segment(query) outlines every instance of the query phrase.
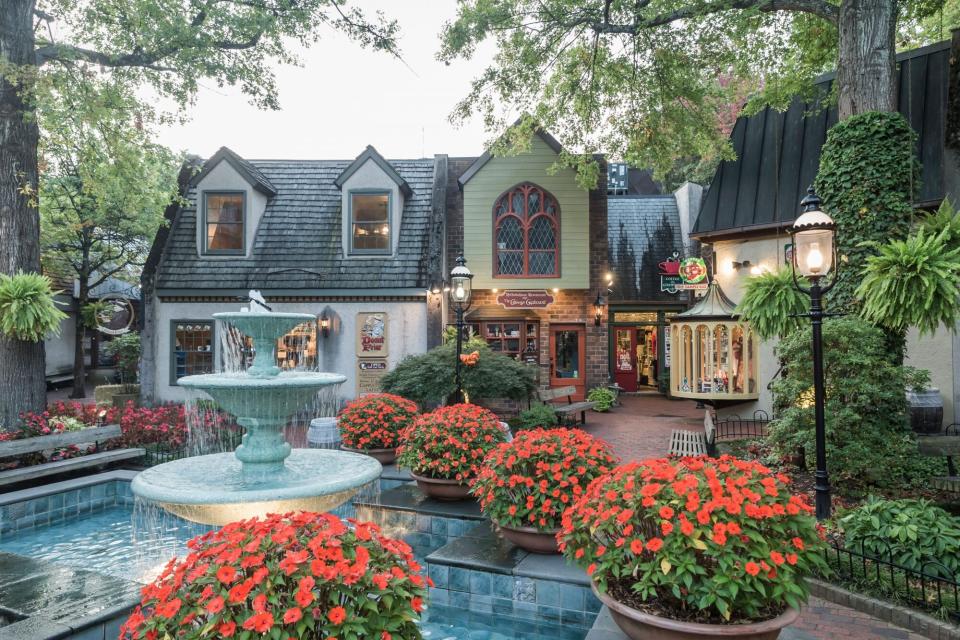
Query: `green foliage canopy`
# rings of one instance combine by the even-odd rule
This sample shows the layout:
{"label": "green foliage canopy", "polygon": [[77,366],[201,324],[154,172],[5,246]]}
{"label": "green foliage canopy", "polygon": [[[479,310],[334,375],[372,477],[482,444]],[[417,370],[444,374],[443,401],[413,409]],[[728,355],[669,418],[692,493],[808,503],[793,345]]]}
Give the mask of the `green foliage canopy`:
{"label": "green foliage canopy", "polygon": [[129,332],[111,339],[104,347],[104,352],[110,357],[115,359],[123,384],[134,384],[138,378],[138,373],[141,351],[141,343],[139,334],[135,332]]}
{"label": "green foliage canopy", "polygon": [[[825,321],[823,327],[827,461],[834,487],[842,493],[853,494],[863,490],[918,485],[942,466],[942,461],[922,458],[918,452],[915,438],[909,427],[905,390],[925,385],[928,380],[926,373],[893,364],[887,355],[883,333],[862,319],[847,317]],[[800,447],[811,453],[815,450],[811,328],[806,326],[784,338],[777,347],[777,353],[784,363],[786,374],[773,384],[774,410],[779,417],[770,424],[771,441],[782,455],[792,455]]]}
{"label": "green foliage canopy", "polygon": [[[413,400],[423,407],[444,402],[456,391],[455,379],[456,353],[455,341],[449,341],[423,354],[409,356],[404,359],[381,380],[381,387],[384,392],[398,395]],[[472,338],[463,344],[463,353],[479,352],[479,359],[474,366],[463,365],[461,370],[464,390],[472,402],[488,399],[506,398],[519,400],[527,398],[536,388],[533,371],[531,367],[504,355],[492,351],[483,339]]]}
{"label": "green foliage canopy", "polygon": [[809,299],[794,286],[793,273],[789,267],[782,267],[775,271],[767,271],[748,278],[743,296],[737,307],[737,311],[742,319],[749,323],[758,336],[764,340],[787,335],[801,327],[801,319],[796,315],[805,313],[808,309]]}
{"label": "green foliage canopy", "polygon": [[37,273],[21,273],[11,276],[0,274],[0,332],[9,338],[33,342],[38,342],[51,334],[60,334],[60,322],[67,316],[56,307],[50,279]]}

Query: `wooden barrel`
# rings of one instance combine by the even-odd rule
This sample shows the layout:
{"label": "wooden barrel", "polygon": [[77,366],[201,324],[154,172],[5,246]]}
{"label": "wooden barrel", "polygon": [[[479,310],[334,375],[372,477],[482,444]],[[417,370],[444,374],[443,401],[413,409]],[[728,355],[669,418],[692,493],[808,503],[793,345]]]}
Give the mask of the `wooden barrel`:
{"label": "wooden barrel", "polygon": [[938,388],[929,388],[919,391],[907,391],[907,398],[909,406],[911,429],[918,434],[940,434],[943,429],[943,402]]}

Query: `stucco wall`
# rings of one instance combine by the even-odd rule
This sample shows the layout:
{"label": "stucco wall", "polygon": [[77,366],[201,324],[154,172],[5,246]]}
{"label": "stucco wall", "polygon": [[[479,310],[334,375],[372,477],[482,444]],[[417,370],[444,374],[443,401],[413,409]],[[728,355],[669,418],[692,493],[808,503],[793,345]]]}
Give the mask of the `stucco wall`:
{"label": "stucco wall", "polygon": [[[253,188],[227,161],[221,161],[199,182],[196,188],[197,234],[197,246],[198,254],[202,252],[204,246],[203,203],[202,195],[204,191],[244,191],[246,196],[245,229],[245,255],[250,256],[257,227],[264,213],[267,202],[266,196]],[[212,260],[221,259],[225,260],[236,259],[237,255],[220,255],[212,254],[205,257]]]}
{"label": "stucco wall", "polygon": [[[348,399],[356,396],[356,314],[363,312],[386,312],[388,319],[388,370],[392,370],[395,365],[406,356],[426,352],[427,307],[425,302],[300,302],[296,303],[270,303],[274,311],[307,313],[318,315],[325,313],[332,320],[328,338],[319,337],[318,357],[320,370],[344,374],[348,379],[341,388],[341,396]],[[170,384],[171,349],[171,320],[208,320],[214,312],[238,310],[240,304],[233,302],[160,302],[156,304],[156,401],[182,401],[187,398],[184,390]],[[214,340],[215,349],[220,348],[216,336]],[[218,360],[219,354],[215,352],[214,361]]]}
{"label": "stucco wall", "polygon": [[[747,240],[717,242],[713,246],[716,253],[716,279],[728,297],[735,302],[740,302],[746,281],[750,274],[750,268],[742,268],[738,271],[731,266],[733,261],[751,261],[751,267],[758,265],[763,268],[772,269],[782,266],[786,268],[784,257],[784,245],[791,243],[789,234],[784,233],[780,235]],[[930,370],[932,386],[940,388],[944,406],[944,423],[948,424],[954,421],[954,407],[956,400],[954,389],[955,381],[954,347],[952,335],[942,327],[935,335],[921,338],[915,330],[908,334],[906,365]],[[767,387],[780,368],[773,351],[778,340],[763,341],[760,346],[758,367],[760,387],[760,397],[756,402],[746,403],[729,408],[722,413],[735,413],[747,417],[759,408],[771,413],[772,397]]]}
{"label": "stucco wall", "polygon": [[[342,186],[342,206],[341,210],[344,217],[342,228],[343,255],[349,258],[350,236],[352,230],[348,217],[350,209],[350,190],[382,190],[390,192],[390,229],[391,251],[396,254],[402,221],[403,202],[403,195],[398,186],[373,160],[367,160],[361,167],[356,170]],[[379,257],[375,255],[365,254],[360,258],[365,259]],[[383,255],[387,260],[392,255]]]}

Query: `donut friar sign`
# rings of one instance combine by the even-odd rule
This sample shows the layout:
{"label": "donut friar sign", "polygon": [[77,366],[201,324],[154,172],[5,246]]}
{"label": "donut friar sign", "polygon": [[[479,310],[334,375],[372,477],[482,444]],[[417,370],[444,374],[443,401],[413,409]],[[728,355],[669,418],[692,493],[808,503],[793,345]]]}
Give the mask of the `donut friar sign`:
{"label": "donut friar sign", "polygon": [[362,358],[377,357],[386,357],[388,353],[387,314],[383,312],[365,312],[357,314],[357,342],[356,346],[357,356]]}

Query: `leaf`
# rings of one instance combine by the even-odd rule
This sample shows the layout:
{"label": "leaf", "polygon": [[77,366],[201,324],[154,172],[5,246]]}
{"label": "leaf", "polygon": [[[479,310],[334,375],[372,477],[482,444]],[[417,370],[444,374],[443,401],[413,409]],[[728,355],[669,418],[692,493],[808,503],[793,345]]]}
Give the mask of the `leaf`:
{"label": "leaf", "polygon": [[668,574],[671,570],[672,566],[670,562],[667,558],[663,558],[660,563],[660,568],[664,575]]}
{"label": "leaf", "polygon": [[697,549],[705,552],[708,548],[706,544],[703,540],[697,538],[691,540],[692,546]]}

